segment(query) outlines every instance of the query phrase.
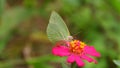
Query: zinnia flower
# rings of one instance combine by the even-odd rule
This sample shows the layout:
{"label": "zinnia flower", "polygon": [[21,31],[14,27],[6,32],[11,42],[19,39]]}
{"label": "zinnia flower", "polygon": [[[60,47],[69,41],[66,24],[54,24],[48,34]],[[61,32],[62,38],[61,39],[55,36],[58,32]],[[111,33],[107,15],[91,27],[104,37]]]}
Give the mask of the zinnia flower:
{"label": "zinnia flower", "polygon": [[[68,58],[67,57],[67,62],[70,63],[76,62],[78,66],[84,66],[84,64],[83,60],[87,60],[88,62],[92,62],[96,63],[98,62],[94,59],[89,56],[101,57],[100,56],[100,55],[95,49],[93,46],[89,46],[82,42],[78,40],[74,40],[70,41],[60,41],[55,45],[57,46],[53,47],[52,52],[54,55],[64,57],[62,56],[67,56]],[[61,42],[63,43],[60,43]]]}

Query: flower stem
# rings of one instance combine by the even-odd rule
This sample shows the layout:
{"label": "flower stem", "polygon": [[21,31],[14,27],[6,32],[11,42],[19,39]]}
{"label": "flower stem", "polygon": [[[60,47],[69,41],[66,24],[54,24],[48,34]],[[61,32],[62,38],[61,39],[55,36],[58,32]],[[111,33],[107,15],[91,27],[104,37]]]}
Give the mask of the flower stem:
{"label": "flower stem", "polygon": [[77,68],[77,66],[75,62],[71,64],[71,68]]}
{"label": "flower stem", "polygon": [[76,63],[75,62],[71,64],[71,68],[81,68],[83,67],[78,67]]}

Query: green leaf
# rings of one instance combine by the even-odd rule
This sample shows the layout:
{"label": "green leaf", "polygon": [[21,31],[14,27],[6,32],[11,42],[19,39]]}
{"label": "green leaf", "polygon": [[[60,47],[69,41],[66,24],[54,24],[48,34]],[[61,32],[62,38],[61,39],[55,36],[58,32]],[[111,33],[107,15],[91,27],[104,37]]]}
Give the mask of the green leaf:
{"label": "green leaf", "polygon": [[114,63],[118,66],[120,66],[120,60],[113,60]]}
{"label": "green leaf", "polygon": [[25,19],[27,13],[25,9],[21,7],[14,7],[16,8],[12,8],[12,9],[7,11],[3,13],[2,18],[1,24],[0,27],[0,37],[4,37],[3,36],[5,37],[7,34],[8,36],[8,34],[11,30],[12,29],[16,27],[20,22],[21,24],[21,21]]}
{"label": "green leaf", "polygon": [[108,0],[108,1],[113,8],[114,9],[120,14],[120,1],[118,0]]}
{"label": "green leaf", "polygon": [[51,15],[47,29],[47,33],[48,37],[51,42],[56,42],[62,40],[66,40],[69,38],[67,37],[71,35],[70,34],[66,25],[62,18],[55,12],[53,11]]}
{"label": "green leaf", "polygon": [[[66,57],[60,58],[62,57],[54,56],[51,54],[47,54],[49,55],[38,56],[40,57],[34,57],[26,60],[26,63],[25,60],[21,59],[14,59],[3,61],[5,62],[0,61],[0,68],[9,68],[15,65],[20,64],[25,64],[23,63],[30,65],[31,65],[35,68],[54,68],[52,67],[53,65],[48,64],[51,63],[59,63],[63,65],[64,62],[66,61]],[[66,67],[65,66],[64,64],[64,67],[62,67],[63,68],[69,68],[67,67]]]}
{"label": "green leaf", "polygon": [[0,18],[2,14],[3,13],[5,8],[6,0],[0,0]]}
{"label": "green leaf", "polygon": [[11,32],[11,31],[21,23],[23,23],[20,21],[22,21],[29,17],[29,13],[25,8],[19,7],[16,7],[12,8],[4,12],[3,13],[1,17],[0,33],[0,54],[1,52],[2,51],[9,40],[10,38],[11,35],[12,37]]}

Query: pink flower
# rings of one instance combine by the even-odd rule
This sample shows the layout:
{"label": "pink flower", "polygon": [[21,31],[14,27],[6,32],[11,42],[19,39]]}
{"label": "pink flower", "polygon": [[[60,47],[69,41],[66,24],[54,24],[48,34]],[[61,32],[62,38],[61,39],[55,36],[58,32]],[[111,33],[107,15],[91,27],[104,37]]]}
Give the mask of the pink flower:
{"label": "pink flower", "polygon": [[76,62],[78,66],[84,66],[84,62],[81,60],[87,60],[88,62],[92,62],[97,63],[97,61],[90,57],[89,56],[101,57],[100,56],[100,55],[95,49],[93,46],[89,46],[82,42],[78,40],[74,40],[70,42],[66,41],[61,41],[57,43],[55,47],[53,47],[52,52],[54,55],[63,57],[64,56],[68,56],[67,61],[69,63],[71,63]]}

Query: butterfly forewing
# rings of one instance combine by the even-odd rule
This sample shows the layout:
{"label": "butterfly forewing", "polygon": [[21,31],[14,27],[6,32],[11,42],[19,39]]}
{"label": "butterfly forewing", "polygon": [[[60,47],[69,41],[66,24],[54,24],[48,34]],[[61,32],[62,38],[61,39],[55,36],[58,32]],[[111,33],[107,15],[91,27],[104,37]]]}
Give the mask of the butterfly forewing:
{"label": "butterfly forewing", "polygon": [[67,27],[65,23],[62,19],[57,13],[53,11],[51,15],[47,29],[47,34],[50,41],[55,42],[62,40],[67,40],[68,36],[70,36],[70,34]]}

